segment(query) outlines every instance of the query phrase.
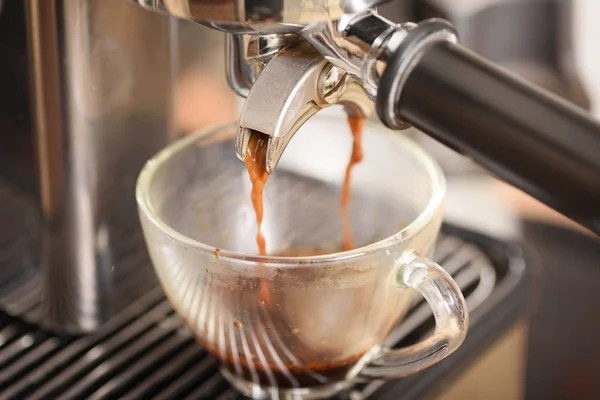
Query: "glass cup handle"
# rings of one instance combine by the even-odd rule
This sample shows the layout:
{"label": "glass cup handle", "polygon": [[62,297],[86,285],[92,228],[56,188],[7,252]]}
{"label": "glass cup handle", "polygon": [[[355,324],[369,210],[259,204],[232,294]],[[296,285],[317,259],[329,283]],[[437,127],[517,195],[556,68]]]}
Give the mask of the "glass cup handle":
{"label": "glass cup handle", "polygon": [[359,370],[357,378],[362,379],[381,379],[402,377],[415,373],[440,361],[456,350],[461,344],[466,336],[469,318],[466,303],[460,289],[449,274],[436,263],[413,252],[404,253],[398,263],[396,278],[396,283],[399,288],[408,287],[415,289],[423,296],[433,310],[436,326],[433,335],[418,343],[402,349],[381,349]]}

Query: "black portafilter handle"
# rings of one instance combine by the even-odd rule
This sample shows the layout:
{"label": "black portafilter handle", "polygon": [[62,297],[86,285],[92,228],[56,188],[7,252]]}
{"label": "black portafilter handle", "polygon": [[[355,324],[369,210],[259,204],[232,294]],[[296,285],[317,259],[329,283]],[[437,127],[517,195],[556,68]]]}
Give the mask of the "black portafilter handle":
{"label": "black portafilter handle", "polygon": [[[382,122],[391,128],[397,128],[401,122],[408,123],[471,159],[499,178],[529,194],[600,236],[600,123],[592,118],[583,110],[543,89],[529,83],[477,55],[465,48],[446,39],[439,33],[453,29],[446,21],[429,19],[410,31],[398,49],[388,56],[387,65],[380,80],[377,98],[377,111]],[[441,38],[422,45],[436,35]],[[422,47],[415,53],[415,44]]]}

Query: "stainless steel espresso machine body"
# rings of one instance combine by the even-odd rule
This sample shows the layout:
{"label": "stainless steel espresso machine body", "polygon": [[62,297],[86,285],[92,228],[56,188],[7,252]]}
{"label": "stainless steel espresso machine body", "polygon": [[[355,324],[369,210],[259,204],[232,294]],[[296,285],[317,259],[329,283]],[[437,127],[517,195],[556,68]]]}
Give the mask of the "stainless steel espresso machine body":
{"label": "stainless steel espresso machine body", "polygon": [[178,24],[171,18],[147,12],[125,1],[36,0],[5,3],[0,18],[0,29],[3,33],[0,61],[3,65],[0,94],[2,129],[0,149],[2,164],[3,215],[15,214],[14,222],[4,217],[0,292],[7,293],[22,289],[18,298],[6,296],[0,305],[3,309],[54,331],[76,333],[91,331],[156,284],[148,268],[148,274],[128,274],[125,270],[145,253],[136,217],[134,191],[137,175],[146,160],[167,144],[173,133],[172,114],[177,63],[174,37]]}
{"label": "stainless steel espresso machine body", "polygon": [[[30,315],[53,330],[77,333],[93,330],[146,287],[134,274],[115,279],[114,260],[130,255],[132,246],[123,243],[140,231],[124,222],[134,211],[133,187],[140,165],[172,137],[172,91],[176,65],[173,55],[173,38],[178,16],[227,33],[226,71],[231,89],[247,99],[240,116],[236,153],[243,159],[250,134],[256,131],[269,136],[268,170],[272,172],[286,146],[300,126],[320,109],[342,103],[349,113],[365,116],[376,114],[383,123],[394,130],[414,126],[473,159],[501,178],[521,188],[595,231],[600,233],[600,126],[583,111],[516,77],[460,46],[454,26],[436,18],[417,23],[387,20],[374,9],[383,1],[369,0],[27,0],[26,9],[31,86],[43,220],[41,292],[43,308]],[[115,281],[126,287],[125,300],[116,302]]]}

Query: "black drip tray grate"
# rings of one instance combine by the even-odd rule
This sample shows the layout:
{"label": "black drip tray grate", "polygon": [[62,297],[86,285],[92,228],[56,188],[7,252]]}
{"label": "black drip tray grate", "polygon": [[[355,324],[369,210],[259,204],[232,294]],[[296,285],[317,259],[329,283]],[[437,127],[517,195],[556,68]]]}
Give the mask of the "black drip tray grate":
{"label": "black drip tray grate", "polygon": [[[220,375],[217,363],[192,338],[165,298],[160,288],[156,287],[101,327],[95,334],[75,338],[54,336],[4,313],[0,313],[0,399],[83,399],[109,398],[204,399],[237,399],[241,398]],[[466,296],[471,315],[471,327],[469,337],[461,349],[451,357],[454,366],[466,358],[458,353],[468,354],[470,337],[477,338],[478,323],[483,323],[482,314],[489,314],[494,305],[507,298],[515,299],[514,293],[523,279],[523,264],[517,254],[509,253],[511,248],[482,237],[452,228],[446,227],[446,233],[439,242],[436,258],[454,277]],[[402,346],[412,343],[429,334],[433,326],[431,311],[424,301],[415,301],[409,315],[390,337],[390,343]],[[388,383],[373,382],[365,386],[356,386],[349,395],[353,399],[376,397]],[[438,375],[444,371],[445,361],[420,374],[392,383],[400,386],[406,381]]]}

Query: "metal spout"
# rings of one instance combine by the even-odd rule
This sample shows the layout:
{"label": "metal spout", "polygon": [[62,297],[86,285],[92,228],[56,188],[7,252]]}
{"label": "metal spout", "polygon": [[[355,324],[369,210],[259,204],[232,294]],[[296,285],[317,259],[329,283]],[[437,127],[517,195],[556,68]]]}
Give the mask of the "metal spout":
{"label": "metal spout", "polygon": [[309,118],[322,109],[335,104],[344,104],[349,114],[369,117],[374,110],[374,104],[360,84],[344,71],[328,62],[312,47],[303,41],[294,43],[283,49],[267,64],[254,84],[242,109],[238,123],[236,143],[236,152],[241,161],[245,157],[251,132],[256,131],[269,136],[266,161],[266,168],[269,173],[273,172],[291,138]]}

